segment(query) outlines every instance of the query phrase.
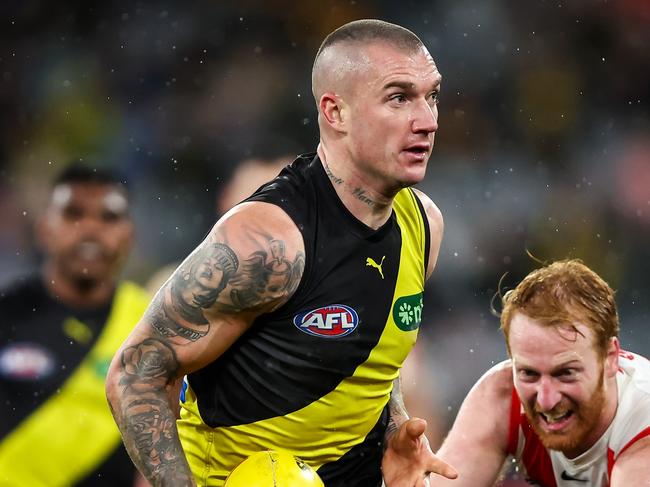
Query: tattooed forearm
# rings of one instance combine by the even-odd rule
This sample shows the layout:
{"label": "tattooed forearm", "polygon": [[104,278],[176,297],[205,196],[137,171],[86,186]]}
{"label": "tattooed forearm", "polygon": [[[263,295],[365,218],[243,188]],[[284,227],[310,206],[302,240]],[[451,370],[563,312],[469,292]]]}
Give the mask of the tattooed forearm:
{"label": "tattooed forearm", "polygon": [[123,373],[120,384],[131,388],[136,392],[155,392],[163,390],[175,378],[179,367],[174,350],[170,345],[159,339],[148,338],[137,345],[126,348],[122,353],[121,358]]}
{"label": "tattooed forearm", "polygon": [[118,404],[111,404],[111,408],[121,431],[127,451],[140,470],[154,486],[189,486],[194,485],[192,476],[179,440],[174,417],[167,391],[172,385],[178,373],[179,365],[173,348],[163,340],[149,338],[136,345],[124,349],[121,355],[120,379],[118,385],[120,391]]}
{"label": "tattooed forearm", "polygon": [[384,437],[385,438],[384,447],[387,448],[387,440],[398,430],[402,423],[408,419],[408,414],[405,407],[401,390],[400,378],[398,377],[393,384],[393,389],[389,401],[389,419],[386,431]]}

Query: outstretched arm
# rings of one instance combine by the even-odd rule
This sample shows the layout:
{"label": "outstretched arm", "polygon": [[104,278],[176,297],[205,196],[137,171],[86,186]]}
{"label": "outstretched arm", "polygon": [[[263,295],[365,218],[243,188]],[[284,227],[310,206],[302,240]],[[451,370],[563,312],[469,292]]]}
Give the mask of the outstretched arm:
{"label": "outstretched arm", "polygon": [[154,486],[190,486],[195,484],[180,443],[175,421],[178,400],[177,385],[183,375],[199,369],[221,356],[250,326],[257,316],[281,306],[295,292],[304,268],[304,248],[299,231],[285,213],[277,207],[264,203],[246,203],[228,213],[218,222],[205,240],[181,265],[160,290],[139,323],[114,357],[107,378],[107,397],[127,449],[136,466]]}
{"label": "outstretched arm", "polygon": [[421,487],[425,486],[430,473],[439,474],[449,478],[455,478],[456,474],[455,470],[450,466],[436,457],[431,450],[428,440],[424,434],[426,427],[426,421],[418,418],[409,418],[405,408],[401,392],[400,379],[398,378],[394,383],[389,404],[389,410],[390,416],[384,443],[386,447],[382,461],[382,471],[386,487]]}
{"label": "outstretched arm", "polygon": [[124,438],[125,445],[132,459],[142,474],[154,485],[169,485],[188,486],[195,485],[179,441],[175,423],[176,415],[173,404],[169,396],[176,380],[179,363],[173,349],[163,340],[147,338],[121,351],[119,358],[118,372],[112,372],[107,381],[109,404]]}
{"label": "outstretched arm", "polygon": [[437,455],[443,460],[452,463],[458,472],[458,478],[452,482],[439,477],[431,477],[431,487],[492,487],[500,473],[507,455],[509,418],[512,389],[512,375],[510,362],[506,361],[492,368],[476,383],[464,401],[452,428]]}

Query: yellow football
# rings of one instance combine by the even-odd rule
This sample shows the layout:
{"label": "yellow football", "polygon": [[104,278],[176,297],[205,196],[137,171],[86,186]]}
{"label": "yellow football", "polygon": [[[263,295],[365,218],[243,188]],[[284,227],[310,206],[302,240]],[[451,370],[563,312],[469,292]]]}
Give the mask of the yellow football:
{"label": "yellow football", "polygon": [[323,482],[313,469],[303,461],[288,452],[280,451],[261,451],[250,456],[240,464],[231,472],[226,480],[224,487],[324,487]]}

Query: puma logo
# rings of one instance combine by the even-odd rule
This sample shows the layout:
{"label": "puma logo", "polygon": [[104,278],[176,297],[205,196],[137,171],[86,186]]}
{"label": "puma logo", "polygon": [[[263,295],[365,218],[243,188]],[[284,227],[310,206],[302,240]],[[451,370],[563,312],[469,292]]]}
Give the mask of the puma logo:
{"label": "puma logo", "polygon": [[366,260],[366,266],[370,266],[376,268],[379,272],[381,276],[382,279],[384,279],[384,276],[382,268],[383,262],[385,258],[385,256],[383,256],[381,260],[381,263],[377,264],[370,256]]}

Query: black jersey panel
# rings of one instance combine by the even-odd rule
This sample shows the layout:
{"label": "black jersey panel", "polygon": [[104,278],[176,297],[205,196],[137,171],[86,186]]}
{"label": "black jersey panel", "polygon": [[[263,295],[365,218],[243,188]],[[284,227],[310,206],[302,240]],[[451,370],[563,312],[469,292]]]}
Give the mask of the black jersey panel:
{"label": "black jersey panel", "polygon": [[389,409],[386,405],[379,420],[375,426],[366,437],[363,442],[358,444],[336,461],[326,464],[319,468],[317,472],[327,487],[380,487],[382,484],[381,465],[384,437],[389,418]]}
{"label": "black jersey panel", "polygon": [[[110,312],[111,302],[101,308],[84,310],[72,310],[50,295],[45,288],[39,276],[35,275],[20,279],[0,292],[0,402],[3,412],[0,424],[0,438],[4,437],[59,389],[81,362],[95,343]],[[79,322],[67,327],[66,323],[73,319]],[[80,327],[83,331],[75,333]]]}
{"label": "black jersey panel", "polygon": [[[389,313],[399,267],[401,236],[394,214],[379,230],[370,229],[349,214],[336,195],[318,158],[299,158],[294,164],[286,168],[277,179],[261,189],[249,200],[273,203],[284,209],[301,231],[305,245],[306,261],[303,277],[297,291],[287,304],[275,312],[258,318],[249,331],[243,336],[218,360],[190,376],[189,381],[197,396],[201,417],[211,427],[245,424],[289,413],[307,405],[331,391],[345,378],[351,375],[359,364],[365,362],[381,336]],[[342,326],[348,330],[327,335],[328,327],[336,329]],[[366,264],[369,258],[381,264],[381,270]]]}

